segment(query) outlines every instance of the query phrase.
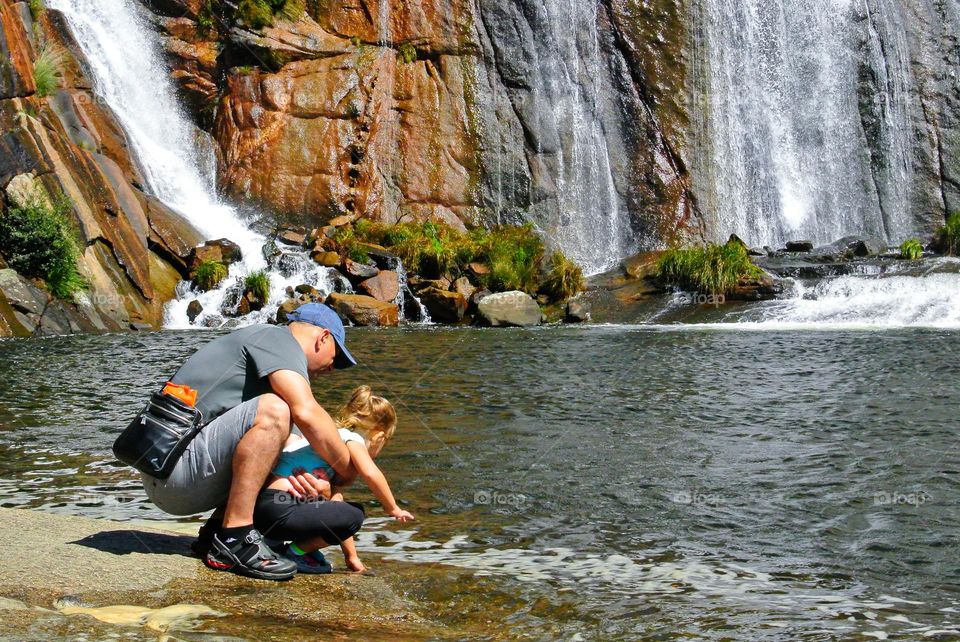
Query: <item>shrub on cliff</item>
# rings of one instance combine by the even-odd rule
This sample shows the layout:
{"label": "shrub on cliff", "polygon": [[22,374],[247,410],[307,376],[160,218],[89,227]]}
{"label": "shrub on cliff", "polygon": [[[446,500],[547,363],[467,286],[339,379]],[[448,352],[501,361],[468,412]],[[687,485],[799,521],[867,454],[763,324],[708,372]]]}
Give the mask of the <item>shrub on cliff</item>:
{"label": "shrub on cliff", "polygon": [[951,255],[956,255],[960,254],[960,212],[956,212],[947,218],[946,224],[937,230],[934,239],[934,244],[937,250],[943,253]]}
{"label": "shrub on cliff", "polygon": [[923,249],[922,245],[918,239],[910,239],[903,242],[899,247],[901,258],[908,260],[917,260],[922,257]]}
{"label": "shrub on cliff", "polygon": [[730,241],[723,245],[710,243],[704,247],[697,247],[674,249],[668,251],[659,259],[657,267],[658,276],[667,284],[712,294],[722,294],[732,289],[741,278],[760,278],[764,273],[750,261],[746,248],[740,243]]}
{"label": "shrub on cliff", "polygon": [[195,271],[194,282],[199,289],[203,291],[208,291],[217,287],[228,275],[228,269],[226,265],[217,261],[202,261]]}
{"label": "shrub on cliff", "polygon": [[585,283],[582,270],[578,265],[568,259],[562,252],[556,251],[551,258],[551,269],[541,285],[540,291],[557,301],[569,299],[585,289]]}
{"label": "shrub on cliff", "polygon": [[279,16],[290,21],[298,21],[306,9],[305,0],[241,0],[237,7],[234,17],[253,29],[260,29],[273,25],[275,16]]}
{"label": "shrub on cliff", "polygon": [[52,204],[39,197],[35,197],[21,207],[11,208],[0,215],[0,249],[12,268],[27,276],[43,279],[49,291],[59,298],[68,298],[87,285],[76,269],[80,251],[69,216],[72,206],[68,199],[62,198]]}

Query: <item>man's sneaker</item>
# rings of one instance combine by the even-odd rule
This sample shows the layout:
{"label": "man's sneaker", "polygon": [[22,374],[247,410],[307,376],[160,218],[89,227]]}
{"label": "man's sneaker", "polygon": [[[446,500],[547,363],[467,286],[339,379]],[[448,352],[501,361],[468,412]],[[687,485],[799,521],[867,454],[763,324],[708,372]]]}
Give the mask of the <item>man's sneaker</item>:
{"label": "man's sneaker", "polygon": [[221,530],[223,522],[221,517],[215,518],[211,516],[200,528],[198,534],[197,539],[190,544],[191,549],[200,559],[204,559],[207,555],[212,545],[213,537]]}
{"label": "man's sneaker", "polygon": [[295,563],[298,573],[309,574],[327,574],[332,572],[332,565],[328,562],[320,551],[316,551],[303,555],[299,555],[293,552],[288,545],[282,552],[282,557]]}
{"label": "man's sneaker", "polygon": [[209,552],[204,560],[205,565],[212,569],[232,572],[252,578],[280,581],[291,579],[297,573],[297,565],[293,562],[278,556],[263,541],[261,534],[254,528],[243,539],[229,546],[222,541],[219,534],[215,535]]}

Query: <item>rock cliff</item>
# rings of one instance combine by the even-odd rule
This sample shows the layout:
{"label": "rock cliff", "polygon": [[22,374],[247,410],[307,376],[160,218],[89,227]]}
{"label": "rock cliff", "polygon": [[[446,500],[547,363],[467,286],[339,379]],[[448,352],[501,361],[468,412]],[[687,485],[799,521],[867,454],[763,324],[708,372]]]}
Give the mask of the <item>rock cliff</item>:
{"label": "rock cliff", "polygon": [[[183,246],[195,242],[193,230],[178,216],[141,190],[143,183],[119,125],[94,93],[61,15],[51,10],[32,11],[26,2],[0,1],[0,84],[0,187],[5,190],[3,207],[15,206],[15,185],[28,185],[51,198],[67,197],[79,244],[78,270],[88,287],[69,300],[56,299],[45,290],[43,282],[31,280],[2,264],[0,272],[0,336],[156,328],[162,323],[163,303],[172,296],[180,276],[175,262]],[[42,53],[53,57],[58,86],[39,91],[34,69]]]}

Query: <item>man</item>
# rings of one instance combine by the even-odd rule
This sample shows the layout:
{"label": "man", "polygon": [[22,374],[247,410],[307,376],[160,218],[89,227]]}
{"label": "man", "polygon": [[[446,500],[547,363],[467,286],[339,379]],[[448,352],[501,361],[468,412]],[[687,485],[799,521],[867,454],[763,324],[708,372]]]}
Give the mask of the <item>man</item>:
{"label": "man", "polygon": [[[294,423],[321,457],[332,465],[338,475],[349,476],[349,454],[330,415],[314,400],[309,380],[327,372],[357,364],[345,345],[345,328],[335,312],[326,305],[311,302],[290,313],[290,326],[252,325],[213,340],[188,358],[170,381],[197,389],[197,407],[203,415],[204,427],[187,448],[167,481],[142,475],[147,496],[161,509],[176,516],[218,510],[201,530],[199,548],[207,550],[205,562],[209,567],[263,579],[284,580],[296,574],[296,564],[275,554],[252,525],[255,501],[289,434]],[[323,482],[306,473],[290,479],[296,493],[314,498],[323,493]]]}

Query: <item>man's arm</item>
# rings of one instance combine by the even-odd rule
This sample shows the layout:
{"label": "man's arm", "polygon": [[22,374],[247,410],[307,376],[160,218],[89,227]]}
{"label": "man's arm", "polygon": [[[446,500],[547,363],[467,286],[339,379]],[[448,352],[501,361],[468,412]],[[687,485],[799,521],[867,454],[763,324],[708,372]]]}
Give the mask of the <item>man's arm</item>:
{"label": "man's arm", "polygon": [[290,370],[278,370],[267,376],[273,391],[285,401],[290,409],[292,418],[310,444],[314,451],[333,467],[338,474],[347,477],[353,472],[350,463],[350,454],[338,433],[335,423],[328,413],[317,403],[307,381],[302,375]]}

